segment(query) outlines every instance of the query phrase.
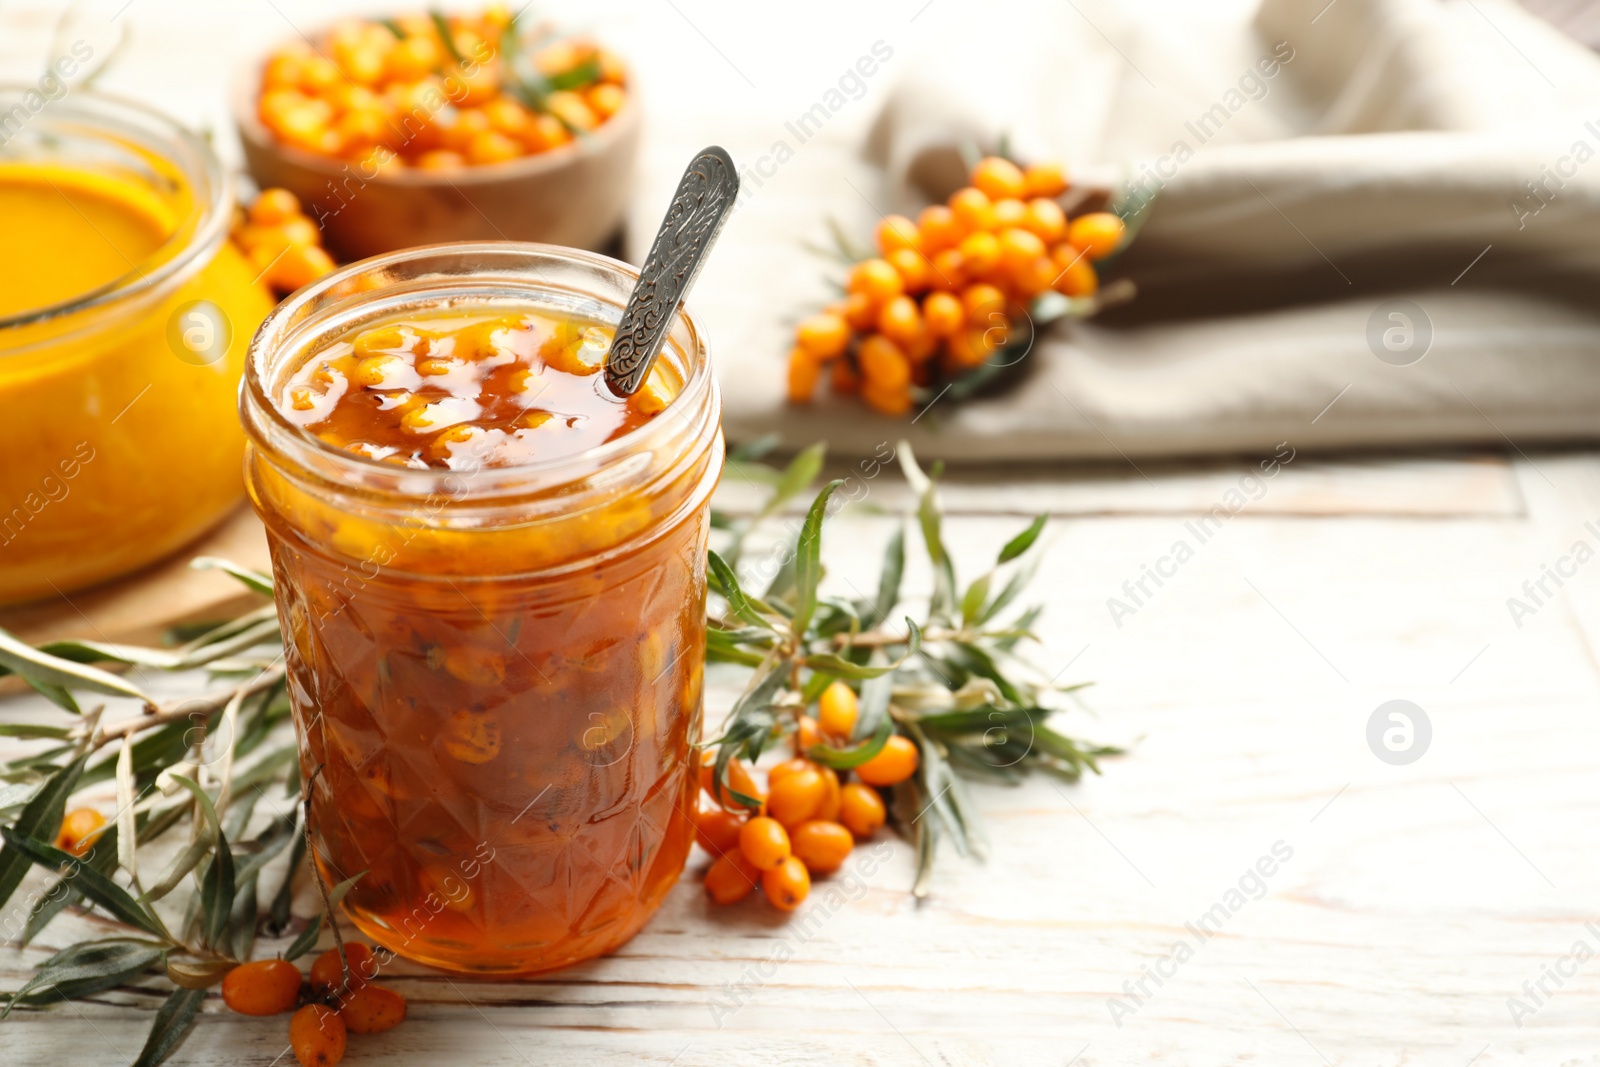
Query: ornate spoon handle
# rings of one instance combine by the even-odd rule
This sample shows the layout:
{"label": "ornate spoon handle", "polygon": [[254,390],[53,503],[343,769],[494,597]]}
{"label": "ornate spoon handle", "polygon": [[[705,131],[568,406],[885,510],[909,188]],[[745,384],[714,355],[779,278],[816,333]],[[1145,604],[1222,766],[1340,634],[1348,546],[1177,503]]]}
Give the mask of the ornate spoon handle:
{"label": "ornate spoon handle", "polygon": [[643,383],[664,343],[676,313],[693,284],[706,255],[735,203],[739,185],[739,175],[727,151],[713,145],[699,152],[686,169],[640,273],[605,360],[604,375],[609,386],[619,397],[633,394]]}

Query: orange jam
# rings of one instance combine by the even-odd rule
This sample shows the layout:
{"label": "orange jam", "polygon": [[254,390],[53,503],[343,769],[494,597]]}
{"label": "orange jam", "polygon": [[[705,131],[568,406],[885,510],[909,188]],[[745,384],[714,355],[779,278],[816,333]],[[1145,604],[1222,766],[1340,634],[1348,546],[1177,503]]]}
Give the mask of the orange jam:
{"label": "orange jam", "polygon": [[627,400],[612,396],[598,369],[633,274],[603,257],[540,246],[475,245],[413,250],[346,268],[294,296],[269,318],[254,343],[242,405],[248,435],[247,484],[269,533],[288,670],[320,861],[330,884],[366,871],[344,900],[352,921],[376,941],[417,961],[464,973],[532,973],[610,951],[639,929],[679,877],[693,837],[692,743],[698,738],[704,651],[705,554],[709,501],[723,457],[715,387],[694,322],[683,315],[646,388]]}

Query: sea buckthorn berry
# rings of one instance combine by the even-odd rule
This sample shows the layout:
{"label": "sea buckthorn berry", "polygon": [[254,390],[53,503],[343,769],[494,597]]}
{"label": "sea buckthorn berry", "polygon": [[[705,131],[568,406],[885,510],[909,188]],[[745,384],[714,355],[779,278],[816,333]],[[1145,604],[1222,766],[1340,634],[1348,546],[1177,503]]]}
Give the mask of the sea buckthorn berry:
{"label": "sea buckthorn berry", "polygon": [[813,874],[826,874],[838,871],[854,846],[854,839],[850,831],[838,822],[819,820],[807,821],[795,829],[793,837],[793,853],[808,869]]}
{"label": "sea buckthorn berry", "polygon": [[802,756],[798,756],[775,765],[767,771],[767,778],[769,790],[775,786],[786,777],[799,771],[808,770],[820,770],[820,765],[808,758]]}
{"label": "sea buckthorn berry", "polygon": [[753,867],[740,851],[734,850],[725,854],[715,861],[707,871],[704,882],[706,890],[715,903],[724,905],[735,903],[749,895],[760,882],[760,871]]}
{"label": "sea buckthorn berry", "polygon": [[923,312],[924,324],[931,335],[938,338],[948,337],[960,330],[964,321],[964,312],[960,299],[947,292],[936,292],[928,295],[923,304]]}
{"label": "sea buckthorn berry", "polygon": [[904,346],[914,341],[922,330],[921,316],[915,301],[910,296],[899,296],[885,303],[879,313],[877,326],[882,335],[899,345]]}
{"label": "sea buckthorn berry", "polygon": [[996,311],[1004,312],[1005,298],[1001,290],[992,284],[980,283],[966,287],[961,296],[962,303],[969,325],[976,327],[990,325],[989,320]]}
{"label": "sea buckthorn berry", "polygon": [[450,150],[436,149],[422,153],[417,159],[415,164],[418,169],[429,171],[451,171],[461,169],[466,165],[466,161],[460,153]]}
{"label": "sea buckthorn berry", "polygon": [[848,287],[849,292],[863,294],[875,304],[880,304],[902,293],[903,283],[900,275],[888,261],[879,257],[858,262],[851,271]]}
{"label": "sea buckthorn berry", "polygon": [[884,825],[886,818],[886,807],[880,794],[873,787],[857,782],[842,785],[839,821],[858,839],[869,837]]}
{"label": "sea buckthorn berry", "polygon": [[341,998],[339,1015],[350,1032],[364,1034],[380,1033],[393,1028],[406,1018],[407,1002],[403,996],[392,990],[374,983],[368,983]]}
{"label": "sea buckthorn berry", "polygon": [[760,800],[764,799],[764,794],[758,787],[742,761],[733,758],[727,763],[725,783],[721,789],[714,789],[713,782],[715,771],[715,752],[708,751],[703,754],[700,775],[701,787],[706,793],[724,807],[737,812],[748,810],[733,797],[730,790]]}
{"label": "sea buckthorn berry", "polygon": [[[767,802],[767,815],[787,827],[793,827],[814,817],[827,795],[827,786],[823,777],[817,770],[801,769],[785,776],[770,786]],[[752,862],[758,858],[751,855]]]}
{"label": "sea buckthorn berry", "polygon": [[262,226],[275,226],[302,215],[302,209],[298,198],[289,190],[281,188],[270,188],[262,191],[250,205],[248,216],[252,223]]}
{"label": "sea buckthorn berry", "polygon": [[273,1015],[292,1010],[297,1002],[301,986],[301,974],[293,964],[280,958],[243,963],[229,971],[222,981],[222,995],[225,1004],[236,1013],[256,1016]]}
{"label": "sea buckthorn berry", "polygon": [[921,236],[917,224],[907,217],[900,215],[888,215],[883,218],[877,226],[876,235],[879,248],[885,257],[899,249],[920,250]]}
{"label": "sea buckthorn berry", "polygon": [[851,395],[859,391],[861,379],[853,361],[849,359],[839,359],[832,362],[832,371],[830,377],[830,386],[834,392],[844,395]]}
{"label": "sea buckthorn berry", "polygon": [[626,93],[618,84],[602,83],[590,87],[584,94],[585,101],[595,114],[602,120],[609,118],[622,109],[626,102]]}
{"label": "sea buckthorn berry", "polygon": [[296,290],[331,272],[336,266],[327,252],[319,246],[290,245],[276,260],[268,271],[265,279],[272,288],[287,291]]}
{"label": "sea buckthorn berry", "polygon": [[1036,235],[1047,245],[1053,245],[1064,239],[1067,231],[1067,220],[1064,210],[1053,200],[1042,198],[1036,198],[1028,202],[1026,214],[1021,224]]}
{"label": "sea buckthorn berry", "polygon": [[1097,273],[1088,256],[1068,243],[1059,246],[1053,260],[1059,272],[1051,284],[1055,290],[1069,297],[1084,297],[1093,295],[1098,290],[1098,278]]}
{"label": "sea buckthorn berry", "polygon": [[[319,955],[312,965],[310,979],[313,989],[326,995],[344,985],[343,963],[338,948],[332,948]],[[357,942],[345,942],[344,949],[349,964],[350,988],[358,988],[377,974],[378,964],[371,950],[367,945]]]}
{"label": "sea buckthorn berry", "polygon": [[761,883],[764,894],[773,905],[784,911],[793,911],[808,897],[810,887],[810,876],[805,866],[798,858],[790,856],[777,866],[762,873]]}
{"label": "sea buckthorn berry", "polygon": [[368,357],[358,363],[351,378],[356,384],[375,389],[401,387],[399,383],[406,372],[412,369],[404,360],[395,355],[381,354]]}
{"label": "sea buckthorn berry", "polygon": [[802,715],[798,719],[794,738],[797,751],[802,753],[820,741],[820,735],[817,722],[812,716]]}
{"label": "sea buckthorn berry", "polygon": [[979,189],[968,187],[958,191],[949,198],[949,207],[960,230],[964,234],[987,230],[993,227],[994,210],[991,200]]}
{"label": "sea buckthorn berry", "polygon": [[787,388],[787,397],[790,403],[807,403],[812,400],[820,377],[821,369],[819,360],[803,348],[797,347],[791,350],[788,359]]}
{"label": "sea buckthorn berry", "polygon": [[1022,226],[1027,218],[1027,205],[1021,200],[1013,197],[995,201],[994,208],[994,229],[999,230]]}
{"label": "sea buckthorn berry", "polygon": [[904,290],[909,293],[920,292],[929,285],[929,265],[927,259],[918,251],[908,248],[900,248],[888,254],[887,259],[900,275]]}
{"label": "sea buckthorn berry", "polygon": [[1001,157],[990,156],[981,160],[974,168],[971,175],[972,184],[993,200],[1004,198],[1019,198],[1025,193],[1025,181],[1023,172],[1013,163]]}
{"label": "sea buckthorn berry", "polygon": [[487,764],[499,756],[502,745],[502,732],[499,722],[489,714],[461,709],[451,714],[442,732],[440,743],[446,754],[456,761],[472,765]]}
{"label": "sea buckthorn berry", "polygon": [[524,155],[524,148],[520,141],[506,134],[493,130],[487,130],[473,136],[465,145],[465,154],[470,163],[479,165],[508,162]]}
{"label": "sea buckthorn berry", "polygon": [[443,59],[442,47],[434,37],[417,35],[407,37],[397,42],[386,57],[386,72],[392,80],[414,82],[427,76],[437,68]]}
{"label": "sea buckthorn berry", "polygon": [[890,339],[874,333],[863,340],[858,351],[858,357],[863,375],[871,383],[882,389],[897,390],[909,383],[909,363],[903,352]]}
{"label": "sea buckthorn berry", "polygon": [[76,856],[82,856],[87,853],[106,825],[106,820],[97,809],[86,808],[75,808],[65,815],[55,841],[55,847]]}
{"label": "sea buckthorn berry", "polygon": [[822,775],[825,785],[824,796],[815,813],[814,818],[829,821],[837,821],[841,803],[841,786],[838,774],[833,768],[820,764],[816,770]]}
{"label": "sea buckthorn berry", "polygon": [[979,277],[987,276],[997,268],[1001,261],[1002,249],[996,234],[986,231],[981,231],[970,234],[962,240],[958,248],[968,275]]}
{"label": "sea buckthorn berry", "polygon": [[929,283],[932,288],[939,291],[952,292],[963,288],[968,280],[965,260],[957,249],[952,248],[940,251],[934,255],[929,264]]}
{"label": "sea buckthorn berry", "polygon": [[906,382],[898,385],[888,385],[867,380],[863,384],[860,394],[869,406],[883,414],[891,416],[900,416],[908,413],[912,405],[912,399],[909,386],[909,368]]}
{"label": "sea buckthorn berry", "polygon": [[893,734],[888,739],[883,749],[869,760],[855,768],[856,775],[864,784],[875,786],[891,786],[906,780],[914,774],[919,764],[919,752],[914,742],[900,734]]}
{"label": "sea buckthorn berry", "polygon": [[1043,241],[1035,234],[1019,227],[1013,227],[1000,232],[998,239],[1001,261],[1009,271],[1014,271],[1046,255],[1047,250]]}
{"label": "sea buckthorn berry", "polygon": [[290,1023],[290,1042],[297,1060],[304,1067],[335,1067],[343,1060],[347,1043],[347,1027],[336,1011],[321,1004],[308,1004],[297,1010]]}
{"label": "sea buckthorn berry", "polygon": [[1067,175],[1063,167],[1056,163],[1034,163],[1025,168],[1023,173],[1026,196],[1052,198],[1062,195],[1068,187]]}
{"label": "sea buckthorn berry", "polygon": [[876,305],[864,292],[851,292],[845,299],[842,313],[850,328],[860,333],[871,329],[876,321]]}
{"label": "sea buckthorn berry", "polygon": [[698,810],[695,818],[696,839],[703,849],[716,857],[738,848],[739,834],[744,822],[743,816],[716,807]]}
{"label": "sea buckthorn berry", "polygon": [[1110,212],[1093,212],[1072,220],[1068,228],[1068,240],[1072,245],[1085,252],[1090,260],[1099,260],[1113,253],[1120,244],[1125,232],[1125,225],[1120,217]]}
{"label": "sea buckthorn berry", "polygon": [[931,256],[942,250],[953,247],[965,232],[949,206],[934,204],[924,209],[919,216],[919,249],[924,255]]}
{"label": "sea buckthorn berry", "polygon": [[796,339],[799,347],[819,359],[830,359],[842,353],[848,345],[850,338],[850,327],[842,315],[831,312],[823,312],[809,317],[802,321],[797,328]]}
{"label": "sea buckthorn berry", "polygon": [[1012,275],[1014,286],[1018,294],[1025,299],[1029,299],[1051,288],[1059,270],[1048,256],[1041,256],[1028,263],[1019,265],[1013,268]]}
{"label": "sea buckthorn berry", "polygon": [[835,680],[823,691],[818,702],[818,723],[822,733],[846,740],[852,736],[858,713],[858,699],[856,693],[845,682]]}
{"label": "sea buckthorn berry", "polygon": [[777,819],[766,816],[758,816],[748,820],[740,829],[739,841],[740,851],[749,864],[759,871],[771,870],[790,856],[791,848],[787,830]]}

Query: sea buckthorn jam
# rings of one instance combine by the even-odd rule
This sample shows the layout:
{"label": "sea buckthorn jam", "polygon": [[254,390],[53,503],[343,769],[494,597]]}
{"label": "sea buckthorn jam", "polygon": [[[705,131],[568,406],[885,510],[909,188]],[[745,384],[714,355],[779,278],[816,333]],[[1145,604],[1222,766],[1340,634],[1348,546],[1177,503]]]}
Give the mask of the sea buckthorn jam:
{"label": "sea buckthorn jam", "polygon": [[268,529],[294,709],[322,871],[331,884],[365,871],[343,902],[362,932],[402,955],[461,973],[531,973],[610,951],[638,930],[680,875],[692,838],[695,782],[690,755],[700,722],[708,503],[723,457],[715,396],[702,337],[683,315],[645,387],[628,399],[614,396],[598,372],[633,275],[604,257],[540,246],[470,245],[413,250],[354,265],[297,294],[270,317],[255,341],[242,406],[252,445],[246,466],[252,497]]}

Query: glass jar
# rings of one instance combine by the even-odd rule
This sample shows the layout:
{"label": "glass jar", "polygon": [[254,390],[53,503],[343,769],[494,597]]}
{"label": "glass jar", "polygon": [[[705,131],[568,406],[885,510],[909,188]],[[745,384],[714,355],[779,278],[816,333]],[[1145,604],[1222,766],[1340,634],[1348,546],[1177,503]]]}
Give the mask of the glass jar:
{"label": "glass jar", "polygon": [[371,939],[408,958],[460,973],[526,975],[611,951],[640,929],[681,874],[692,840],[696,787],[691,755],[700,728],[709,498],[722,469],[720,405],[704,335],[690,314],[680,313],[661,357],[682,387],[665,411],[629,434],[576,455],[524,465],[460,471],[404,468],[336,448],[292,424],[272,402],[284,378],[310,355],[374,322],[429,311],[532,307],[615,325],[638,274],[604,256],[543,245],[489,243],[430,246],[361,261],[301,290],[269,316],[253,343],[241,397],[249,494],[267,527],[293,705],[321,863],[330,885],[365,871],[343,902],[349,917]]}
{"label": "glass jar", "polygon": [[155,111],[116,98],[77,89],[48,100],[34,86],[0,87],[0,266],[0,428],[8,457],[0,467],[0,604],[63,593],[136,569],[192,541],[234,507],[243,493],[239,471],[244,442],[232,405],[250,336],[272,306],[272,297],[227,236],[234,204],[230,180],[207,143]]}

